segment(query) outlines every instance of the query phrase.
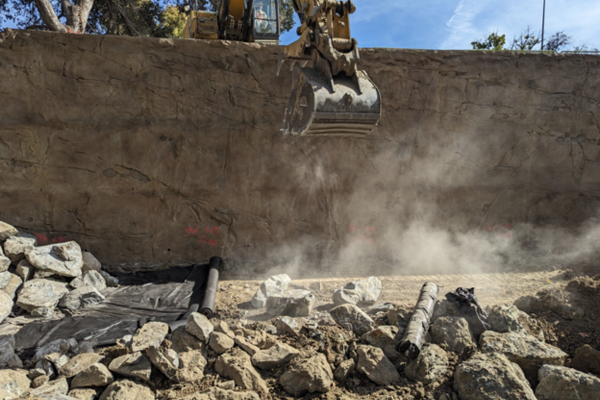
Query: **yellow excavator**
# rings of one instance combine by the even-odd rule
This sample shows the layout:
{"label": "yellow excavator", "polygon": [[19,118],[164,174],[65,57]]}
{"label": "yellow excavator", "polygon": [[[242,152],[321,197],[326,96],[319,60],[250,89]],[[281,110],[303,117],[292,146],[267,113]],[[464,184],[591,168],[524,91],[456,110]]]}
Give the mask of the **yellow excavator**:
{"label": "yellow excavator", "polygon": [[[351,37],[349,15],[357,10],[352,0],[291,0],[293,8],[299,17],[301,25],[297,30],[300,39],[284,47],[279,59],[278,75],[285,60],[292,60],[293,80],[292,94],[285,112],[282,133],[295,135],[362,136],[369,134],[377,124],[381,116],[381,96],[379,90],[364,70],[359,70],[357,64],[360,58],[356,39]],[[197,0],[193,4],[184,31],[184,38],[232,40],[278,45],[280,34],[279,0],[222,0],[217,13],[199,10]]]}

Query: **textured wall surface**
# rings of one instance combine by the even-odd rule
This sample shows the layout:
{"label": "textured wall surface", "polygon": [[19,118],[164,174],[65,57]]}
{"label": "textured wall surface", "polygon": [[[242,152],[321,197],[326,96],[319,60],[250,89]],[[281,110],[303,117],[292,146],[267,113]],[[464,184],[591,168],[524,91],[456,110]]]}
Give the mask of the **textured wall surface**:
{"label": "textured wall surface", "polygon": [[324,268],[352,243],[364,243],[385,259],[393,234],[414,220],[425,220],[433,225],[477,232],[525,224],[576,227],[595,216],[600,200],[600,56],[373,49],[361,50],[361,64],[381,90],[384,111],[378,128],[367,138],[282,136],[279,132],[291,87],[291,73],[286,67],[279,78],[275,76],[279,48],[239,43],[60,34],[43,32],[6,31],[0,35],[0,219],[37,235],[40,242],[75,240],[112,268],[159,268],[205,261],[214,254],[223,256],[231,273],[265,272],[268,268],[297,256],[311,269]]}

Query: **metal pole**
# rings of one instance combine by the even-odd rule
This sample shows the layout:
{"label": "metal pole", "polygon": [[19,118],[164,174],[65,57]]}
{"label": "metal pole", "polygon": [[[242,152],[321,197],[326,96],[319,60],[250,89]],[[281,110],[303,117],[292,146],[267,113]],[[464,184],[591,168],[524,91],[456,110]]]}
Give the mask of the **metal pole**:
{"label": "metal pole", "polygon": [[543,12],[542,27],[541,46],[541,51],[545,50],[544,49],[544,37],[545,19],[545,8],[546,0],[544,0],[543,3]]}

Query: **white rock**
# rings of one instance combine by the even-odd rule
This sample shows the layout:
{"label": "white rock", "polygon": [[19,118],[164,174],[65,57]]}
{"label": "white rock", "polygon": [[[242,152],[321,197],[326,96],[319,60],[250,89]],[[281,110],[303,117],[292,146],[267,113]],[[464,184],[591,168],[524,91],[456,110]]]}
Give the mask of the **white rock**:
{"label": "white rock", "polygon": [[6,367],[12,360],[14,355],[15,339],[13,335],[0,335],[0,368]]}
{"label": "white rock", "polygon": [[55,274],[68,277],[79,277],[82,273],[82,268],[83,264],[81,248],[75,241],[68,242],[32,248],[27,248],[25,255],[28,261],[35,267],[40,270],[54,273]]}
{"label": "white rock", "polygon": [[8,284],[10,282],[11,274],[10,272],[6,271],[2,272],[0,272],[0,290],[4,289]]}
{"label": "white rock", "polygon": [[21,371],[16,371],[5,369],[0,371],[0,399],[16,399],[29,389],[31,381],[27,377],[27,375]]}
{"label": "white rock", "polygon": [[91,286],[84,286],[70,292],[63,297],[60,302],[60,306],[67,308],[71,310],[76,310],[82,308],[102,302],[105,298],[97,289]]}
{"label": "white rock", "polygon": [[29,311],[41,307],[54,308],[58,303],[69,291],[66,283],[43,279],[34,279],[26,282],[19,294],[16,304],[24,310]]}
{"label": "white rock", "polygon": [[7,257],[4,255],[1,245],[0,248],[0,272],[2,272],[7,271],[11,264],[11,260]]}
{"label": "white rock", "polygon": [[209,335],[213,332],[214,328],[213,324],[202,314],[194,312],[189,316],[185,327],[187,332],[195,336],[200,340],[206,342],[209,340]]}
{"label": "white rock", "polygon": [[36,238],[30,235],[22,234],[19,236],[12,236],[7,239],[4,244],[4,251],[6,256],[11,259],[12,262],[16,264],[26,256],[24,254],[27,248],[36,246],[37,242]]}
{"label": "white rock", "polygon": [[252,299],[252,305],[256,308],[262,308],[266,307],[266,303],[268,298],[273,295],[280,293],[286,290],[291,280],[287,274],[281,274],[270,277],[262,283]]}
{"label": "white rock", "polygon": [[148,322],[141,327],[133,338],[132,340],[131,349],[134,352],[143,351],[150,347],[159,347],[168,333],[169,329],[168,324],[161,322]]}
{"label": "white rock", "polygon": [[102,267],[101,264],[92,253],[85,251],[82,253],[83,263],[83,271],[94,270],[98,272],[100,272]]}
{"label": "white rock", "polygon": [[267,301],[267,312],[273,316],[284,315],[294,317],[308,317],[316,304],[316,298],[310,291],[304,290],[288,290],[283,292],[276,294],[270,296]]}
{"label": "white rock", "polygon": [[13,302],[9,295],[2,291],[0,291],[0,324],[6,319],[12,310],[13,304]]}
{"label": "white rock", "polygon": [[16,268],[16,273],[20,276],[23,281],[24,282],[25,282],[33,278],[35,270],[35,266],[34,268],[26,259],[22,259],[18,264]]}
{"label": "white rock", "polygon": [[18,230],[14,227],[8,224],[1,221],[0,222],[0,241],[2,241],[12,236],[15,236],[19,234]]}
{"label": "white rock", "polygon": [[8,294],[11,299],[14,299],[17,291],[21,286],[22,284],[22,279],[18,276],[15,274],[10,274],[10,278],[8,283],[2,290],[7,294]]}
{"label": "white rock", "polygon": [[55,309],[53,306],[52,308],[46,307],[39,307],[34,309],[30,311],[31,316],[41,318],[51,318],[54,314]]}
{"label": "white rock", "polygon": [[94,270],[88,270],[80,277],[75,278],[68,284],[74,288],[79,288],[85,286],[90,286],[95,287],[98,291],[102,291],[107,287],[106,282],[102,275],[98,271]]}
{"label": "white rock", "polygon": [[76,341],[67,340],[63,339],[58,339],[43,346],[36,351],[32,359],[33,362],[37,362],[44,359],[47,356],[54,354],[56,355],[55,359],[64,354],[68,352],[75,343],[76,346]]}
{"label": "white rock", "polygon": [[334,291],[333,301],[335,305],[348,304],[356,304],[359,302],[375,302],[379,297],[382,285],[380,280],[376,277],[370,277],[361,281],[350,282],[343,287]]}

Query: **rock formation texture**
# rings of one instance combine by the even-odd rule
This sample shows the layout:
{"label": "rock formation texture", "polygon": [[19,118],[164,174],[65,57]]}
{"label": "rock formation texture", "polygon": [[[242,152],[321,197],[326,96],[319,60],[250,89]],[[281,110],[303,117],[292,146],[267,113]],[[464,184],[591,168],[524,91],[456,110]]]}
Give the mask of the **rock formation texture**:
{"label": "rock formation texture", "polygon": [[521,223],[575,226],[593,216],[600,200],[600,60],[599,56],[381,49],[361,49],[361,68],[366,70],[382,92],[383,112],[379,126],[368,137],[290,137],[279,133],[291,86],[290,68],[275,76],[280,48],[241,43],[64,34],[7,30],[0,34],[0,177],[0,219],[36,236],[39,245],[75,240],[109,266],[130,270],[191,264],[218,254],[226,259],[226,273],[247,274],[265,273],[276,264],[299,255],[312,268],[323,268],[351,244],[370,246],[381,254],[391,251],[385,235],[425,211],[432,224],[460,229],[486,231]]}

